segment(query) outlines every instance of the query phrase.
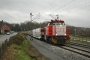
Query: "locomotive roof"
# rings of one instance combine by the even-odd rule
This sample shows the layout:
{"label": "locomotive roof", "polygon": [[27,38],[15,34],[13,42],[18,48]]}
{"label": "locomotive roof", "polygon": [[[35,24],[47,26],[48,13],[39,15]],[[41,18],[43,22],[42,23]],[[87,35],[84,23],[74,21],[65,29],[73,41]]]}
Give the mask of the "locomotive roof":
{"label": "locomotive roof", "polygon": [[52,21],[49,23],[55,22],[60,22],[64,23],[64,21],[62,20],[51,20]]}

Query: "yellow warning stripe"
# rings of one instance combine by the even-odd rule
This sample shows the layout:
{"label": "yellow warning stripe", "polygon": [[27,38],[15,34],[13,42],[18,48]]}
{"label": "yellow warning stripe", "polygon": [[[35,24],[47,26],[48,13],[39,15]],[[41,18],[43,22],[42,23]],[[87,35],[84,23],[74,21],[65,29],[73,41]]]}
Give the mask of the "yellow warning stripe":
{"label": "yellow warning stripe", "polygon": [[67,45],[70,41],[71,40],[66,40],[65,42]]}
{"label": "yellow warning stripe", "polygon": [[57,40],[53,39],[52,38],[52,42],[55,44],[57,44]]}

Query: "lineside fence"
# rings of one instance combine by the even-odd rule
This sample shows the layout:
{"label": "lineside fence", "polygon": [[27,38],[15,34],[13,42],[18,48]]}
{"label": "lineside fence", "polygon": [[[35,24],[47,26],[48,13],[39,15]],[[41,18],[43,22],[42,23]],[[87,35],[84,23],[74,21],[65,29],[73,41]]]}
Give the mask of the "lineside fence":
{"label": "lineside fence", "polygon": [[6,48],[10,45],[10,41],[11,40],[7,41],[7,38],[2,44],[0,47],[0,60],[2,60],[2,57],[5,52]]}
{"label": "lineside fence", "polygon": [[76,41],[85,42],[86,43],[90,43],[90,37],[71,37],[71,40]]}

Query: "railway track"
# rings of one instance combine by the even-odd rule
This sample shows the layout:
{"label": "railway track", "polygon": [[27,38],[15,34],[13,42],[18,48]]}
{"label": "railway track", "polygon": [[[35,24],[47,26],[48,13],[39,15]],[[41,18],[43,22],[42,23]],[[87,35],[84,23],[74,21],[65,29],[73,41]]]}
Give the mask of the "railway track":
{"label": "railway track", "polygon": [[[83,44],[79,44],[79,43],[73,43],[73,42],[64,46],[58,46],[58,47],[60,47],[60,48],[64,49],[80,55],[85,56],[85,57],[90,58],[90,51],[89,50],[90,47],[89,47],[89,45],[83,45]],[[88,50],[83,48],[88,48]],[[80,49],[79,47],[81,47]],[[45,42],[46,43],[46,42]],[[57,45],[56,45],[57,46]]]}
{"label": "railway track", "polygon": [[72,42],[71,41],[69,45],[72,45],[81,47],[90,49],[90,45],[83,44]]}
{"label": "railway track", "polygon": [[85,49],[73,46],[67,45],[67,47],[68,47],[79,50],[85,52],[90,53],[90,51],[89,50],[85,50]]}
{"label": "railway track", "polygon": [[[33,41],[30,42],[34,42],[35,44],[37,44],[42,47],[45,48],[47,50],[51,51],[51,53],[55,54],[56,56],[61,57],[63,60],[90,60],[90,58],[85,57],[81,55],[72,52],[61,48],[59,47],[58,46],[61,46],[59,45],[57,46],[57,45],[54,45],[54,44],[53,45],[43,41],[41,41],[33,38]],[[57,58],[56,60],[62,60]],[[29,38],[30,39],[30,38]],[[54,60],[55,60],[55,59]]]}
{"label": "railway track", "polygon": [[[64,46],[59,46],[59,47],[72,52],[79,54],[86,57],[90,58],[90,50],[85,50],[84,48],[80,48],[75,46],[70,45],[66,45]],[[77,46],[78,46],[78,45],[77,44]]]}

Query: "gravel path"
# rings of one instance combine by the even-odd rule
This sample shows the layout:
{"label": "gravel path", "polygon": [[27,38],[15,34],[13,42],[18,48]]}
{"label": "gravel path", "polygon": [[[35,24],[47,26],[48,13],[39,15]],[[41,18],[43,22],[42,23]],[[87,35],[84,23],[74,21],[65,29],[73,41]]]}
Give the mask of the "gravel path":
{"label": "gravel path", "polygon": [[[88,58],[75,53],[66,50],[58,47],[56,46],[54,46],[47,43],[38,40],[36,39],[33,39],[33,41],[30,41],[30,37],[28,35],[29,41],[32,43],[33,46],[38,45],[37,47],[34,47],[38,49],[44,55],[52,60],[90,60],[90,58]],[[43,50],[47,50],[47,52],[43,53]],[[55,56],[57,57],[57,59],[54,59],[55,58]],[[39,49],[39,47],[43,47]],[[53,56],[52,55],[53,54]],[[54,55],[56,55],[54,56]],[[42,52],[41,51],[42,51]],[[54,57],[54,58],[53,58]],[[59,57],[60,57],[60,58]]]}

